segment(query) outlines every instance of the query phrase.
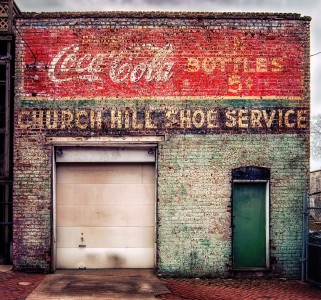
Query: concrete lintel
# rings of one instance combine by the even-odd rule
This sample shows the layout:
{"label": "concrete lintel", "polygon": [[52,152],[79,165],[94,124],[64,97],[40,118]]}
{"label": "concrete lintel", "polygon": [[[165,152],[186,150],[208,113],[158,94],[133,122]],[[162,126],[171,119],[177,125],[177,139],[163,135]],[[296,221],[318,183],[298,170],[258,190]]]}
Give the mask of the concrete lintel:
{"label": "concrete lintel", "polygon": [[49,144],[56,146],[124,146],[128,146],[132,145],[136,146],[140,145],[147,146],[145,145],[156,144],[165,140],[165,136],[133,136],[111,137],[107,136],[105,137],[47,137],[46,140]]}

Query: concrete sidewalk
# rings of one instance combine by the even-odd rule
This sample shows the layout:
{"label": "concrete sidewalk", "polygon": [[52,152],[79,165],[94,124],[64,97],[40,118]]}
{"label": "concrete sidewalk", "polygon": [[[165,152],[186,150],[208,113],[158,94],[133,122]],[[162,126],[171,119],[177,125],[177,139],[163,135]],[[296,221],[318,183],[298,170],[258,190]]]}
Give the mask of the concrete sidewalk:
{"label": "concrete sidewalk", "polygon": [[79,300],[100,299],[125,299],[123,300],[131,299],[135,300],[144,299],[155,299],[155,296],[162,295],[170,292],[165,286],[155,275],[153,270],[145,269],[102,269],[100,270],[68,270],[58,271],[53,274],[47,275],[45,279],[30,295],[26,300],[68,300],[75,299]]}

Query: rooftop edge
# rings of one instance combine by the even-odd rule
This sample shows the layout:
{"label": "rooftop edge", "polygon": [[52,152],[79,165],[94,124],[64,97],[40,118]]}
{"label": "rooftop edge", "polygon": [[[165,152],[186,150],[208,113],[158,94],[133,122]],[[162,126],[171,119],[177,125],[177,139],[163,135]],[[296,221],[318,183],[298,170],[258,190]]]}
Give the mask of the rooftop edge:
{"label": "rooftop edge", "polygon": [[151,11],[92,11],[88,12],[43,12],[39,13],[35,12],[23,12],[15,17],[18,19],[39,19],[62,18],[70,19],[71,18],[142,18],[179,18],[202,19],[254,19],[285,20],[296,20],[311,21],[311,17],[307,16],[302,16],[298,13],[273,13],[251,12],[173,12]]}

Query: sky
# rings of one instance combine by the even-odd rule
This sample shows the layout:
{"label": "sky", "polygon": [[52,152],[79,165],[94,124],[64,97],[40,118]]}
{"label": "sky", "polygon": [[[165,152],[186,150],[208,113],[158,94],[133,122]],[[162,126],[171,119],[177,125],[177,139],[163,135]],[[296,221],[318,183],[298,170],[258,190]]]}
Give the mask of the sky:
{"label": "sky", "polygon": [[[321,0],[14,0],[21,11],[30,12],[69,11],[193,11],[216,12],[275,12],[298,13],[304,16],[308,16],[312,17],[311,26],[311,96],[311,111],[312,115],[321,114],[321,85],[319,82],[321,78],[321,53],[317,54],[321,49],[321,23],[320,19],[321,7]],[[321,169],[321,158],[319,161],[315,160],[311,160],[311,170]]]}

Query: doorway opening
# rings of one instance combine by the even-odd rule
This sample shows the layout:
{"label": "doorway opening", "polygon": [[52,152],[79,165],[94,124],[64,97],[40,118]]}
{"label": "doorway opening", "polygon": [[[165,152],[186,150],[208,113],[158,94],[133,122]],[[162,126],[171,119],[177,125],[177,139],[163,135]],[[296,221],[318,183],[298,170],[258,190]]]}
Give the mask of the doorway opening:
{"label": "doorway opening", "polygon": [[56,158],[55,179],[55,239],[56,243],[55,268],[60,269],[130,268],[155,268],[156,238],[156,153],[155,148],[146,148],[90,147],[56,147],[55,152]]}
{"label": "doorway opening", "polygon": [[267,168],[251,167],[234,169],[232,175],[233,179],[232,188],[232,224],[233,232],[232,236],[233,270],[264,270],[269,268],[269,186],[270,172]]}

